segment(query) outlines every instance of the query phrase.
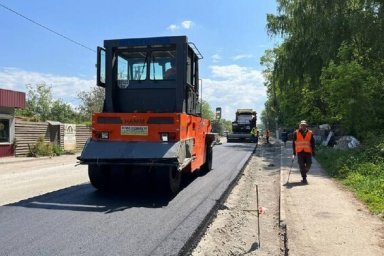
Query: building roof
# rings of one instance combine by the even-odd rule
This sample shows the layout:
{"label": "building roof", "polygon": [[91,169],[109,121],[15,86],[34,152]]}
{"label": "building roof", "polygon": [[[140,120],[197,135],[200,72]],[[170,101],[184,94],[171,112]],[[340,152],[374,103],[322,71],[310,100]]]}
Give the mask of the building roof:
{"label": "building roof", "polygon": [[15,108],[25,108],[26,98],[26,94],[23,92],[14,91],[0,88],[0,107]]}

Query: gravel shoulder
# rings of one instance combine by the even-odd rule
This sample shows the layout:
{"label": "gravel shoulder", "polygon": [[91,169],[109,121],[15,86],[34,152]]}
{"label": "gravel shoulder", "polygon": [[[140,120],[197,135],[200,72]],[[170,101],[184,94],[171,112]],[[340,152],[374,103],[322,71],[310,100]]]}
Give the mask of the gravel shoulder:
{"label": "gravel shoulder", "polygon": [[[212,255],[282,255],[283,251],[283,245],[280,234],[279,221],[280,156],[280,148],[272,145],[259,145],[244,171],[238,182],[217,214],[215,218],[192,253],[193,256]],[[259,206],[266,208],[266,213],[259,215],[260,227],[260,238],[258,235],[258,221],[256,189],[256,184],[258,188]]]}

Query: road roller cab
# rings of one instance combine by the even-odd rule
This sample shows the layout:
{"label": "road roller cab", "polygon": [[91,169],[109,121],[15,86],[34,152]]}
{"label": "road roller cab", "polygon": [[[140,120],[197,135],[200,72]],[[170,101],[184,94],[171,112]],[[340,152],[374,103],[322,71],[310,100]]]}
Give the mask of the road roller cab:
{"label": "road roller cab", "polygon": [[79,158],[80,163],[89,165],[88,171],[91,183],[98,189],[104,189],[109,186],[108,181],[115,168],[124,169],[131,169],[140,165],[140,169],[158,169],[166,177],[162,180],[171,192],[177,192],[180,185],[180,179],[183,172],[191,172],[201,169],[210,170],[212,163],[212,147],[216,138],[211,132],[211,125],[210,121],[201,117],[199,97],[199,61],[202,57],[195,45],[189,42],[186,36],[167,37],[106,40],[103,48],[98,47],[97,64],[97,85],[105,88],[105,97],[103,111],[92,115],[92,136],[87,142]]}

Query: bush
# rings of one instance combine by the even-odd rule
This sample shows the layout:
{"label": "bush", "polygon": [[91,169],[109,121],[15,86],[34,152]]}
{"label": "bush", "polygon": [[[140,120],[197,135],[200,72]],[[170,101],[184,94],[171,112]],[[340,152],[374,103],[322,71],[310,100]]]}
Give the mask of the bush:
{"label": "bush", "polygon": [[43,136],[40,136],[37,141],[37,142],[30,150],[29,156],[55,156],[63,154],[63,152],[60,147],[59,145],[50,143],[45,143],[44,138]]}
{"label": "bush", "polygon": [[64,154],[64,150],[61,149],[60,145],[54,144],[53,145],[52,149],[54,154],[54,155],[59,156],[63,154]]}
{"label": "bush", "polygon": [[316,151],[316,158],[326,170],[330,176],[337,178],[343,179],[344,178],[348,175],[349,169],[347,165],[347,163],[351,161],[349,158],[351,152],[337,149],[332,149],[327,147],[319,146]]}

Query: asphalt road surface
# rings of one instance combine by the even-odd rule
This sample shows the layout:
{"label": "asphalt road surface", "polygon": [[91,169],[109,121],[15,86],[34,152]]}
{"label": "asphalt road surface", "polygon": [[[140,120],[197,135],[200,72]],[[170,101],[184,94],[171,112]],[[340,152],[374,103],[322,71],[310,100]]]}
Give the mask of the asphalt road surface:
{"label": "asphalt road surface", "polygon": [[213,170],[206,174],[199,174],[191,177],[178,194],[173,197],[145,189],[104,193],[98,192],[88,183],[76,185],[0,207],[0,255],[177,255],[188,249],[188,243],[202,222],[221,198],[224,192],[234,180],[251,155],[254,149],[254,144],[240,144],[235,143],[215,146],[214,151]]}

